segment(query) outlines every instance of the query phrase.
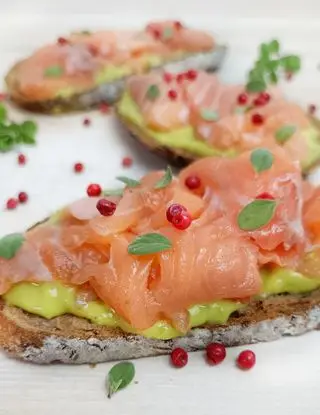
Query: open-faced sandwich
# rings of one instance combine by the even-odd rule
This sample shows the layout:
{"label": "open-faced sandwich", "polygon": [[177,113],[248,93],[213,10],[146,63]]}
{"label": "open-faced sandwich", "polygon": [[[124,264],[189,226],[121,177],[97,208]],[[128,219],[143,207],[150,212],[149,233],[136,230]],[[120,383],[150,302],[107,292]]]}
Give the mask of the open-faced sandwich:
{"label": "open-faced sandwich", "polygon": [[144,73],[156,68],[163,67],[172,70],[186,70],[192,67],[207,70],[216,69],[222,61],[225,53],[225,46],[217,45],[212,36],[206,32],[189,28],[177,21],[152,22],[140,31],[106,31],[73,33],[67,37],[60,37],[57,41],[38,50],[29,57],[15,64],[6,77],[7,88],[11,97],[17,104],[30,110],[53,113],[77,110],[87,109],[101,103],[113,103],[119,96],[123,87],[123,80],[133,74]]}
{"label": "open-faced sandwich", "polygon": [[258,147],[276,143],[281,146],[296,160],[300,161],[305,173],[320,160],[320,138],[319,127],[299,105],[286,99],[278,88],[268,82],[270,76],[278,77],[276,73],[268,69],[271,64],[282,66],[281,72],[297,70],[300,66],[299,59],[294,56],[286,56],[277,60],[270,54],[260,69],[254,68],[251,72],[247,85],[228,85],[221,82],[215,74],[192,70],[175,75],[155,73],[133,77],[128,81],[126,91],[116,107],[118,115],[130,133],[147,147],[167,158],[172,163],[181,167],[200,157],[211,156],[231,156]]}
{"label": "open-faced sandwich", "polygon": [[272,149],[263,148],[247,152],[234,159],[212,157],[199,160],[181,172],[178,178],[172,178],[171,171],[150,173],[139,181],[120,178],[127,184],[121,196],[79,200],[23,234],[8,235],[0,240],[0,346],[13,356],[37,363],[63,362],[68,363],[98,362],[164,354],[179,346],[189,350],[201,349],[214,340],[229,346],[274,340],[283,336],[300,334],[318,327],[320,323],[320,190],[302,179],[299,164],[291,161],[283,149],[276,147]]}

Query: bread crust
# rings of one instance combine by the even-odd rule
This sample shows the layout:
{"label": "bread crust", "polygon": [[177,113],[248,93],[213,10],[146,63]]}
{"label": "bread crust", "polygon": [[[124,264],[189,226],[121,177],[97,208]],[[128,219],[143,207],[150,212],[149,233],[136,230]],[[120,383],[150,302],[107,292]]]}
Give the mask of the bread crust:
{"label": "bread crust", "polygon": [[[20,107],[33,112],[41,113],[56,114],[86,110],[94,108],[102,102],[109,104],[114,104],[119,98],[123,90],[126,78],[107,83],[97,86],[91,90],[76,94],[68,98],[58,97],[51,100],[35,101],[26,96],[22,95],[19,89],[19,82],[18,75],[19,67],[23,61],[20,61],[15,64],[8,73],[5,79],[9,95],[12,101]],[[169,70],[174,72],[194,68],[209,71],[213,71],[219,68],[223,61],[227,50],[226,46],[217,44],[212,51],[191,55],[183,59],[169,62],[160,67],[155,68],[152,70]]]}
{"label": "bread crust", "polygon": [[251,302],[245,309],[233,313],[226,325],[207,325],[193,329],[185,336],[169,340],[161,340],[146,338],[140,335],[128,334],[119,329],[110,328],[93,324],[84,319],[69,315],[65,315],[49,320],[33,315],[15,307],[9,306],[0,300],[0,346],[11,356],[27,361],[40,364],[47,364],[57,362],[72,364],[97,363],[114,360],[129,359],[167,354],[175,347],[183,347],[189,351],[201,350],[209,343],[213,341],[221,342],[228,346],[234,346],[260,342],[272,341],[288,335],[299,335],[311,330],[320,329],[320,289],[311,293],[299,295],[278,295]]}

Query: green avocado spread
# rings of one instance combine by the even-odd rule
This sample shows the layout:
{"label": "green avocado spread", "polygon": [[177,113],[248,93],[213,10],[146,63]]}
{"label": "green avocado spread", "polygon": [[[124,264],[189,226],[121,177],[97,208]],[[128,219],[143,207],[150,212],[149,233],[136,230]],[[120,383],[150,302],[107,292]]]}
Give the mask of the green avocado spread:
{"label": "green avocado spread", "polygon": [[[26,311],[40,316],[44,318],[49,319],[66,314],[70,314],[87,319],[95,324],[121,329],[127,332],[141,334],[146,337],[166,340],[182,335],[166,321],[159,321],[150,328],[141,332],[136,330],[100,301],[83,302],[78,298],[76,289],[56,281],[54,282],[32,283],[28,282],[17,284],[6,293],[3,297],[7,304],[18,307]],[[279,269],[271,271],[262,271],[263,285],[263,291],[262,296],[284,293],[294,294],[308,292],[320,287],[320,279],[308,278],[297,272],[284,269]],[[190,322],[191,328],[207,324],[225,324],[233,312],[245,307],[244,303],[228,300],[222,300],[206,304],[195,305],[189,308]]]}
{"label": "green avocado spread", "polygon": [[[94,77],[94,87],[105,83],[116,81],[133,74],[134,69],[127,64],[117,65],[109,63],[97,72]],[[146,71],[148,71],[153,68],[163,65],[168,59],[164,59],[164,57],[160,55],[154,54],[144,54],[135,60],[140,63],[142,68]],[[56,97],[65,99],[70,97],[76,94],[83,92],[82,90],[73,85],[62,88],[57,92]],[[184,52],[178,51],[171,54],[170,60],[174,60],[180,58],[185,55],[188,55]]]}
{"label": "green avocado spread", "polygon": [[[214,147],[204,142],[197,139],[191,126],[189,126],[177,129],[171,132],[161,132],[153,130],[145,126],[143,116],[138,107],[127,91],[122,97],[118,104],[118,110],[121,116],[122,116],[130,122],[137,126],[161,145],[172,148],[180,149],[199,157],[214,156],[233,156],[237,154],[236,150],[222,150]],[[303,132],[308,145],[308,155],[302,163],[302,168],[307,169],[313,165],[316,161],[320,159],[320,137],[319,130],[315,127],[311,127]]]}

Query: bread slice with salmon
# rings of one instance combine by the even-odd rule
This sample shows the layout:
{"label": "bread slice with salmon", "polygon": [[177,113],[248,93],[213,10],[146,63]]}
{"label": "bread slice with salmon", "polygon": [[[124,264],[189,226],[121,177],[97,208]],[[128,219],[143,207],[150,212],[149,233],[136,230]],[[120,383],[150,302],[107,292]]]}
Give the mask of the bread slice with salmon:
{"label": "bread slice with salmon", "polygon": [[113,31],[109,30],[92,32],[86,31],[72,33],[66,37],[59,37],[55,43],[40,48],[31,55],[15,64],[8,73],[5,79],[9,95],[16,104],[28,110],[53,114],[94,108],[102,104],[112,104],[118,99],[122,92],[125,80],[133,74],[139,74],[162,68],[166,68],[171,71],[187,70],[191,68],[197,68],[205,70],[215,70],[221,65],[226,51],[226,47],[217,43],[212,35],[203,31],[190,28],[177,21],[152,22],[140,30],[123,30]]}
{"label": "bread slice with salmon", "polygon": [[104,196],[78,200],[23,234],[11,234],[0,239],[0,346],[11,356],[39,364],[57,362],[81,364],[168,354],[177,345],[188,350],[200,350],[214,340],[229,346],[274,340],[284,336],[301,334],[320,327],[320,224],[319,219],[320,189],[302,179],[299,165],[291,160],[281,147],[250,150],[234,159],[210,157],[191,164],[175,178],[170,171],[149,173],[140,180],[120,177],[127,186],[120,192],[105,191]]}
{"label": "bread slice with salmon", "polygon": [[210,156],[231,157],[254,148],[275,145],[283,147],[293,159],[300,162],[304,173],[307,173],[320,162],[320,135],[319,122],[296,103],[290,101],[284,97],[280,90],[272,87],[261,93],[245,93],[245,85],[230,85],[222,83],[216,74],[212,74],[201,71],[189,71],[173,76],[170,82],[166,81],[171,74],[155,73],[132,77],[127,83],[126,90],[116,106],[116,113],[121,123],[130,134],[146,148],[158,154],[177,167],[183,167],[200,158]]}

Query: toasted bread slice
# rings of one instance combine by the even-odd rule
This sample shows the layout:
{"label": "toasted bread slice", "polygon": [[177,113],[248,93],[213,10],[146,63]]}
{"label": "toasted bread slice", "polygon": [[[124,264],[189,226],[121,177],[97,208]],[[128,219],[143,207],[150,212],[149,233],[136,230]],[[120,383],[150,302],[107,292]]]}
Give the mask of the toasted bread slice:
{"label": "toasted bread slice", "polygon": [[57,362],[73,364],[96,363],[115,360],[129,359],[167,354],[176,347],[182,347],[189,351],[202,350],[208,343],[216,341],[229,346],[233,346],[261,342],[272,341],[288,335],[299,335],[311,330],[320,328],[320,289],[309,294],[299,295],[279,295],[252,302],[245,309],[233,313],[227,324],[223,325],[207,325],[192,329],[186,336],[168,340],[156,340],[137,335],[129,334],[119,330],[93,324],[84,319],[69,315],[65,315],[49,320],[25,312],[18,308],[9,306],[0,300],[0,346],[13,357],[39,364],[47,364]]}
{"label": "toasted bread slice", "polygon": [[[82,93],[75,94],[67,98],[59,97],[51,100],[41,101],[35,101],[26,96],[22,95],[19,89],[19,83],[18,72],[21,62],[17,62],[11,69],[5,77],[8,93],[13,102],[25,109],[35,112],[54,114],[66,113],[66,112],[86,110],[94,108],[101,103],[114,104],[120,97],[124,87],[126,79],[125,77],[114,81],[102,84]],[[164,63],[162,67],[155,67],[151,70],[166,70],[173,72],[185,71],[189,69],[194,69],[210,71],[214,71],[218,69],[223,61],[227,50],[226,46],[217,44],[212,51],[193,54],[182,59]]]}
{"label": "toasted bread slice", "polygon": [[[235,346],[253,343],[273,341],[285,336],[292,336],[299,335],[312,330],[320,329],[320,289],[304,294],[287,294],[275,295],[262,299],[253,300],[243,309],[233,312],[226,324],[206,325],[191,329],[185,336],[169,340],[159,340],[125,332],[120,329],[94,324],[85,319],[67,314],[49,320],[6,304],[0,297],[0,346],[9,356],[38,364],[62,363],[69,364],[99,363],[113,360],[130,359],[168,354],[176,347],[182,347],[189,351],[203,350],[210,342],[220,342],[227,346]],[[51,218],[47,218],[32,226],[29,230],[47,222]]]}
{"label": "toasted bread slice", "polygon": [[[121,123],[133,139],[155,154],[156,154],[165,159],[172,165],[178,168],[182,168],[187,166],[199,158],[200,157],[186,150],[162,145],[143,129],[139,126],[135,124],[121,113],[116,106],[115,109],[117,117]],[[315,168],[320,165],[320,158],[303,170],[303,174],[306,176]],[[320,133],[320,121],[314,117],[310,117],[313,125]]]}

